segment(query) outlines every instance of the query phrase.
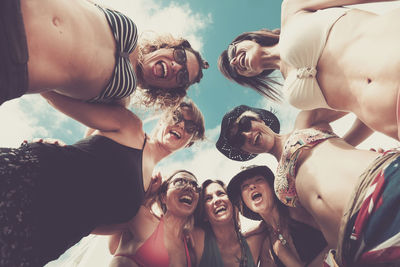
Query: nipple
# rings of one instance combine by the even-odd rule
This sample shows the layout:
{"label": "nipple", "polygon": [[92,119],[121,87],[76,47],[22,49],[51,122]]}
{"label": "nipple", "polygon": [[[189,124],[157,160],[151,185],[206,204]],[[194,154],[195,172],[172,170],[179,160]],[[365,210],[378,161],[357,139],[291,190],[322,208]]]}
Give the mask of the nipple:
{"label": "nipple", "polygon": [[315,67],[305,67],[297,69],[297,78],[301,79],[306,78],[312,78],[316,76],[317,71]]}

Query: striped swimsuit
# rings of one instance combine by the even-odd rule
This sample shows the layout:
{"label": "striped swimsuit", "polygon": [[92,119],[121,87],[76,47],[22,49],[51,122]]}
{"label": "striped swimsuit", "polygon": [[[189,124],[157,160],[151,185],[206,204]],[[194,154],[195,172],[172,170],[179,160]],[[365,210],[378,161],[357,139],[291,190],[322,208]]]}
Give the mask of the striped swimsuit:
{"label": "striped swimsuit", "polygon": [[129,54],[133,52],[137,44],[138,35],[136,26],[132,20],[120,12],[101,7],[96,5],[98,7],[103,11],[111,28],[116,41],[116,63],[114,73],[106,87],[98,96],[89,100],[89,102],[109,102],[126,97],[133,93],[136,87],[137,79],[134,69],[129,59]]}

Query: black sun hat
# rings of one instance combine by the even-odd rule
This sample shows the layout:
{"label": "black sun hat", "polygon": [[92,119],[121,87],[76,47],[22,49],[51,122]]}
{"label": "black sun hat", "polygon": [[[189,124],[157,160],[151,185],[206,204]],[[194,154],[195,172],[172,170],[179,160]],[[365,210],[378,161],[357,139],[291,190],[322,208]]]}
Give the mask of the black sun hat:
{"label": "black sun hat", "polygon": [[240,186],[244,180],[251,178],[257,175],[262,175],[269,185],[273,186],[274,179],[274,175],[270,169],[266,166],[262,165],[253,165],[244,167],[242,171],[235,175],[230,181],[227,187],[227,192],[229,198],[235,206],[239,208],[240,211],[243,216],[249,219],[256,220],[263,220],[260,215],[252,211],[243,203],[241,204],[242,200],[241,199],[241,190]]}
{"label": "black sun hat", "polygon": [[230,159],[238,161],[246,161],[252,159],[258,154],[248,153],[232,145],[229,141],[229,131],[237,119],[242,114],[247,111],[251,111],[257,114],[261,120],[263,120],[270,129],[276,133],[279,133],[280,129],[280,124],[278,118],[271,112],[263,109],[253,108],[245,105],[241,105],[236,107],[232,110],[225,114],[222,120],[221,125],[221,130],[219,138],[216,144],[217,149],[223,154]]}

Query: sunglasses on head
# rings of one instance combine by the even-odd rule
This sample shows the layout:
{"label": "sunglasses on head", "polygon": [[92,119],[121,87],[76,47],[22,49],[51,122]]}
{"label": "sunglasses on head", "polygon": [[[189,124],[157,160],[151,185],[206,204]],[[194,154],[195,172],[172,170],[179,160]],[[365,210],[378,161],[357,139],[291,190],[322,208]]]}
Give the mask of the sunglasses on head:
{"label": "sunglasses on head", "polygon": [[192,134],[199,130],[196,124],[193,120],[188,120],[184,119],[184,117],[181,111],[177,110],[175,110],[174,112],[173,110],[172,117],[173,123],[176,124],[180,123],[182,120],[184,123],[184,129],[188,134]]}
{"label": "sunglasses on head", "polygon": [[245,136],[242,135],[243,132],[247,132],[250,131],[252,125],[251,124],[252,121],[257,121],[257,119],[253,117],[249,116],[245,116],[241,118],[237,124],[237,132],[229,138],[229,142],[230,142],[232,146],[239,148],[243,146],[245,143]]}
{"label": "sunglasses on head", "polygon": [[187,57],[185,49],[183,47],[179,46],[180,47],[175,47],[173,53],[174,61],[181,65],[183,67],[177,72],[176,77],[176,81],[178,86],[180,87],[184,87],[188,85],[190,83],[189,78],[189,73],[187,69]]}
{"label": "sunglasses on head", "polygon": [[199,192],[200,191],[200,187],[199,187],[197,182],[194,180],[183,177],[176,177],[171,183],[173,187],[178,188],[182,188],[187,186],[191,186],[196,192]]}

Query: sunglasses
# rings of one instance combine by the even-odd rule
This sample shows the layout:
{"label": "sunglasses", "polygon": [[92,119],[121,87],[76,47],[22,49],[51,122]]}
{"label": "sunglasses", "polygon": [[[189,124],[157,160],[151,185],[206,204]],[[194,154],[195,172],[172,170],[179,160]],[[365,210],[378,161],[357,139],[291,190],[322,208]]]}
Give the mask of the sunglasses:
{"label": "sunglasses", "polygon": [[187,57],[185,49],[182,47],[175,47],[173,53],[174,61],[181,65],[183,67],[177,72],[176,77],[176,81],[178,86],[180,87],[184,87],[188,85],[190,81],[189,80],[189,73],[187,69]]}
{"label": "sunglasses", "polygon": [[187,186],[191,186],[195,191],[196,192],[200,192],[201,188],[199,187],[197,182],[195,180],[189,179],[182,177],[176,177],[171,183],[173,187],[178,188],[183,188]]}
{"label": "sunglasses", "polygon": [[246,139],[245,136],[242,135],[243,132],[247,132],[250,131],[252,125],[251,124],[252,121],[257,121],[257,119],[253,117],[249,116],[245,116],[241,118],[237,124],[237,132],[229,138],[229,143],[230,141],[231,145],[237,148],[238,148],[242,147],[245,143]]}
{"label": "sunglasses", "polygon": [[198,127],[194,121],[192,120],[188,120],[184,119],[184,117],[181,111],[177,110],[174,110],[172,114],[172,118],[173,122],[175,125],[181,122],[182,120],[184,123],[184,129],[188,134],[192,134],[198,131]]}

